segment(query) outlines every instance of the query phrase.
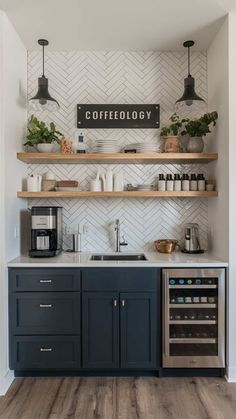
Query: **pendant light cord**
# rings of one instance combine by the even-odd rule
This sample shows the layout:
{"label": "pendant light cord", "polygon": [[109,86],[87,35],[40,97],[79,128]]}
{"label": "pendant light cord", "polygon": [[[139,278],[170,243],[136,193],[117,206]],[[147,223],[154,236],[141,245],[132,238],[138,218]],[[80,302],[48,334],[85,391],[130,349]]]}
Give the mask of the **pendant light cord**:
{"label": "pendant light cord", "polygon": [[43,48],[43,77],[45,77],[44,72],[44,45],[42,46]]}
{"label": "pendant light cord", "polygon": [[188,76],[191,76],[190,69],[190,47],[188,47]]}

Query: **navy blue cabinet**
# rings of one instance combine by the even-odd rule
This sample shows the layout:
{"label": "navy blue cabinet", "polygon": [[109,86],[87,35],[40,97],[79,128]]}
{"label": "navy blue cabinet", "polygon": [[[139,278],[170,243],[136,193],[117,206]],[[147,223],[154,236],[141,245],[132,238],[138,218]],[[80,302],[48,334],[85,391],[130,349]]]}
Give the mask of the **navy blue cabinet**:
{"label": "navy blue cabinet", "polygon": [[136,369],[156,369],[158,364],[157,343],[158,322],[157,311],[157,306],[156,295],[153,293],[133,293],[120,293],[120,321],[121,351],[120,366],[125,369],[129,368]]}
{"label": "navy blue cabinet", "polygon": [[39,371],[56,370],[73,370],[81,368],[81,273],[80,269],[50,268],[11,268],[9,273],[9,354],[10,368],[19,371],[35,370]]}
{"label": "navy blue cabinet", "polygon": [[79,369],[81,366],[81,345],[80,336],[13,336],[11,340],[10,365],[10,368],[17,370],[41,370],[39,371],[48,370],[70,370]]}
{"label": "navy blue cabinet", "polygon": [[80,292],[50,293],[52,292],[45,293],[39,292],[35,293],[31,292],[16,293],[12,296],[11,305],[12,331],[14,335],[23,335],[46,334],[80,334],[81,313],[80,300]]}
{"label": "navy blue cabinet", "polygon": [[93,268],[82,271],[82,295],[83,318],[82,325],[82,344],[83,348],[82,367],[92,369],[107,369],[138,370],[142,369],[155,370],[160,366],[160,357],[159,348],[161,344],[160,339],[160,279],[159,270],[154,268]]}
{"label": "navy blue cabinet", "polygon": [[160,365],[160,318],[161,314],[160,299],[160,270],[155,268],[121,268],[117,267],[105,268],[9,268],[9,316],[10,368],[22,372],[32,370],[39,371],[43,374],[52,371],[56,372],[61,370],[76,371],[84,370],[90,374],[93,370],[108,372],[143,370],[156,371]]}
{"label": "navy blue cabinet", "polygon": [[119,368],[119,304],[118,306],[119,297],[119,293],[103,292],[84,292],[82,297],[83,317],[83,326],[82,330],[83,334],[83,367],[92,369],[96,368],[105,369]]}

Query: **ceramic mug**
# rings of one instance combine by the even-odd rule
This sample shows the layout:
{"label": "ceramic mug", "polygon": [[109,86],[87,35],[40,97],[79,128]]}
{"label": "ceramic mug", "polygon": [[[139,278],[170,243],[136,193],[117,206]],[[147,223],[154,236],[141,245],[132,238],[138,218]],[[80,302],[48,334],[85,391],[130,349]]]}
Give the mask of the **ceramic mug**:
{"label": "ceramic mug", "polygon": [[42,187],[42,176],[40,175],[32,175],[27,178],[27,191],[30,192],[40,192]]}
{"label": "ceramic mug", "polygon": [[90,183],[90,191],[98,192],[102,191],[102,187],[101,180],[98,180],[94,179],[96,180],[91,180]]}

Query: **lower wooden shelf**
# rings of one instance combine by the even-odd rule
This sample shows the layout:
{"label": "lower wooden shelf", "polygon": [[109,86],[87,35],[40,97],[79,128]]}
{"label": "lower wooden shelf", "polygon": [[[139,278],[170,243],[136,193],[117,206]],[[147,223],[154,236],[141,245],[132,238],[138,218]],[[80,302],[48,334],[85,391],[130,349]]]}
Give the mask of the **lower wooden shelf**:
{"label": "lower wooden shelf", "polygon": [[184,197],[188,198],[207,197],[218,197],[218,191],[170,191],[133,191],[111,192],[103,192],[81,191],[72,191],[60,192],[52,191],[32,192],[28,192],[24,191],[17,193],[17,197],[22,198],[62,198],[97,197],[109,197],[113,198],[117,197],[132,198],[156,198],[163,197],[161,198],[174,197]]}

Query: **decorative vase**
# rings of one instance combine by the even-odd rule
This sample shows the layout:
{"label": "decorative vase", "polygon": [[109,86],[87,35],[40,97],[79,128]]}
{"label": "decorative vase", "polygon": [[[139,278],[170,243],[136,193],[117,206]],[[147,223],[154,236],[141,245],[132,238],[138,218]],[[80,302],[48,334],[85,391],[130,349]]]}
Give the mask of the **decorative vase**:
{"label": "decorative vase", "polygon": [[181,152],[181,148],[180,137],[178,136],[169,136],[164,138],[164,152],[167,153],[179,153]]}
{"label": "decorative vase", "polygon": [[203,152],[204,148],[204,142],[202,138],[203,137],[190,137],[188,142],[187,145],[187,152],[192,153],[199,153]]}
{"label": "decorative vase", "polygon": [[44,153],[54,153],[58,151],[59,149],[59,148],[58,144],[52,143],[51,144],[47,143],[41,143],[37,145],[37,148],[39,152]]}

